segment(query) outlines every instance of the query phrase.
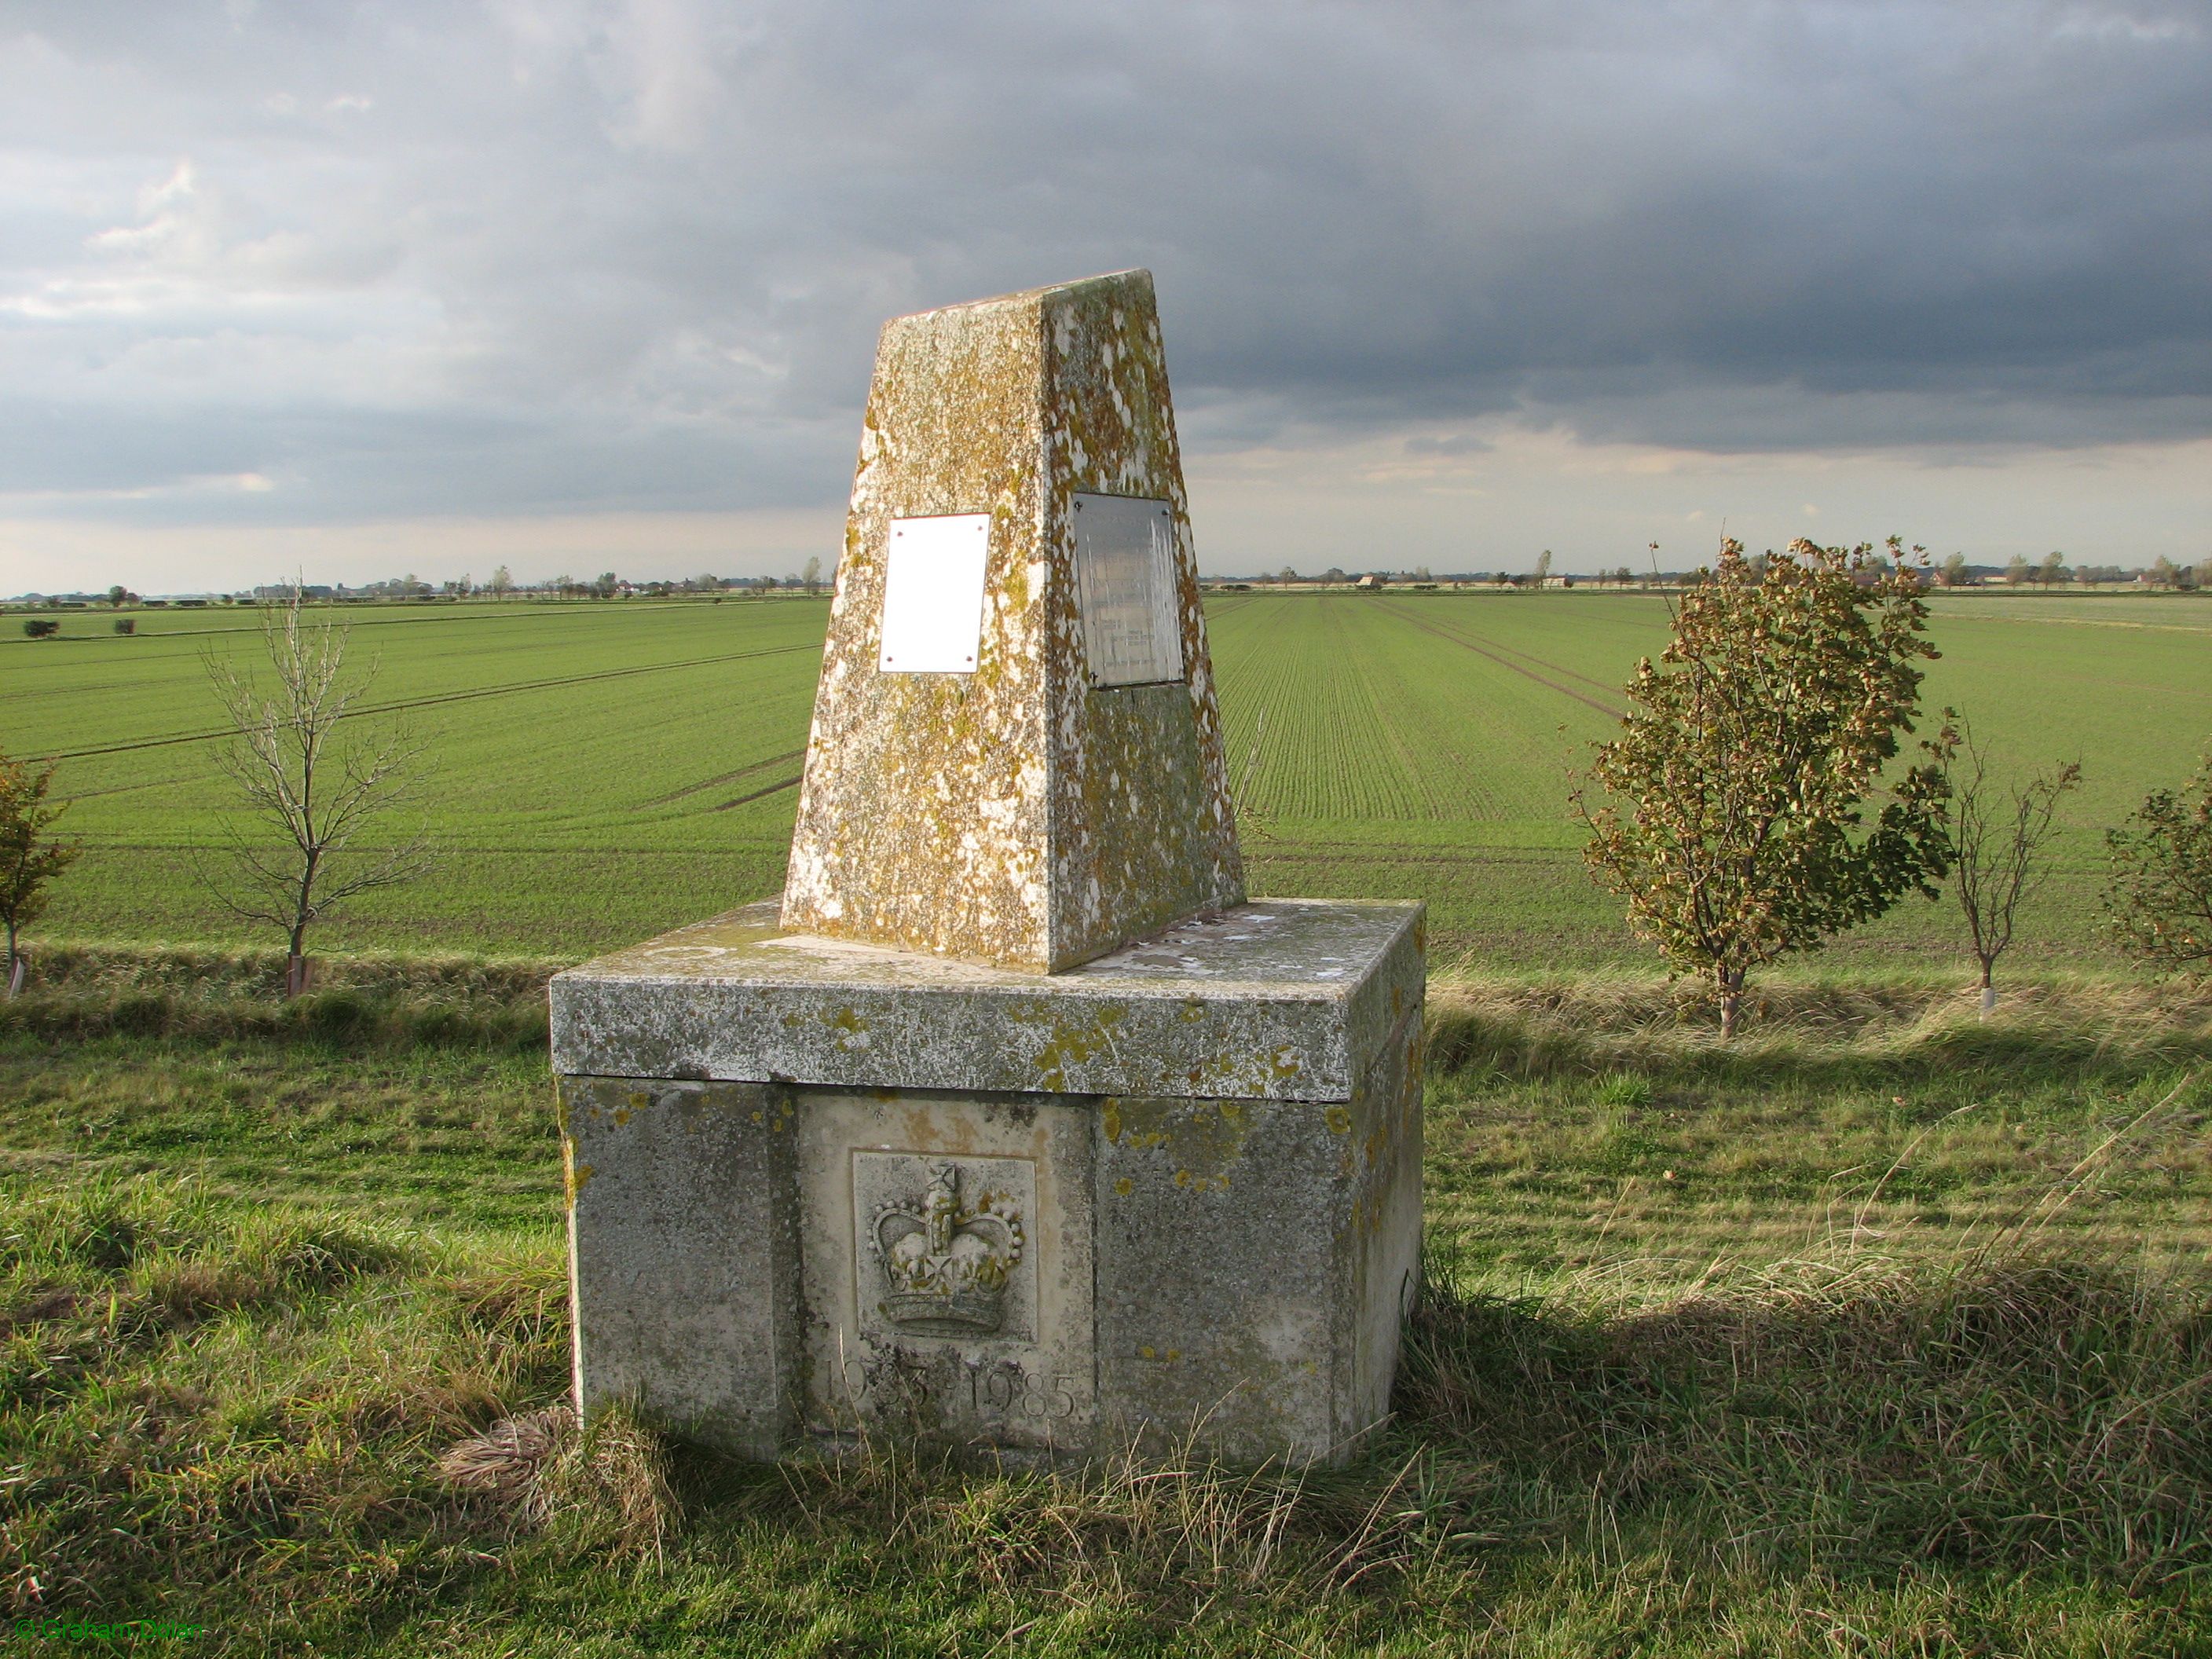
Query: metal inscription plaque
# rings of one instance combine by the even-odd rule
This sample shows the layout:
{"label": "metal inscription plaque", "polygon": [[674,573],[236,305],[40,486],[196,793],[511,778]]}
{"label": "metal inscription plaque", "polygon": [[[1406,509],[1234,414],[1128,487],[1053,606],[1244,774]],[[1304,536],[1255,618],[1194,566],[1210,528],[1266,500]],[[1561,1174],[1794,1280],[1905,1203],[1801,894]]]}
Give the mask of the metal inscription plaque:
{"label": "metal inscription plaque", "polygon": [[989,536],[988,514],[893,520],[889,539],[882,609],[878,669],[884,672],[973,673],[979,650]]}
{"label": "metal inscription plaque", "polygon": [[1079,603],[1092,684],[1107,686],[1178,681],[1184,676],[1176,578],[1175,527],[1170,503],[1149,499],[1081,494],[1074,495],[1074,533]]}

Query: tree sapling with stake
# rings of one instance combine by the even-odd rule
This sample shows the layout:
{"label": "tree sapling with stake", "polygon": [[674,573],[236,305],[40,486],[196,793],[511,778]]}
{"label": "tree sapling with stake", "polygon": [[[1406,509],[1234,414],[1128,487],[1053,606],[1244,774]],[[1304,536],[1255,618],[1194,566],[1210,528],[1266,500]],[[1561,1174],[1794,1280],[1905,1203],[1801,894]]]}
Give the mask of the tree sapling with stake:
{"label": "tree sapling with stake", "polygon": [[1951,796],[1951,836],[1957,894],[1969,928],[1972,951],[1979,965],[1980,1015],[1985,1021],[1997,1003],[1993,981],[1994,964],[2012,941],[2018,908],[2050,873],[2044,850],[2054,829],[2059,799],[2080,785],[2080,763],[2071,761],[2000,793],[1988,775],[1988,749],[1974,741],[1971,727],[1963,725],[1957,753],[1948,769]]}
{"label": "tree sapling with stake", "polygon": [[260,679],[209,654],[208,671],[237,741],[222,752],[220,764],[239,787],[250,821],[265,835],[256,838],[234,823],[228,827],[234,878],[229,885],[201,874],[218,900],[240,918],[272,924],[288,936],[287,996],[297,996],[307,988],[305,939],[309,927],[345,899],[411,879],[428,866],[422,834],[372,854],[353,844],[362,828],[411,799],[422,756],[422,747],[395,726],[349,739],[338,732],[374,678],[376,665],[356,677],[345,675],[348,630],[302,617],[302,586],[295,582],[285,597],[263,606],[261,631],[273,679],[265,690]]}

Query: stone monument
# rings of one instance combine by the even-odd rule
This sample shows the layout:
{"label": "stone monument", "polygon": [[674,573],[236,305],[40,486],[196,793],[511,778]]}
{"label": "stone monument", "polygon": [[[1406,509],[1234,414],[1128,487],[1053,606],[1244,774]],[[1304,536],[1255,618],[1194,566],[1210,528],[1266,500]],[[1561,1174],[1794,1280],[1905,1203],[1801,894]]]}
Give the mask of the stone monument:
{"label": "stone monument", "polygon": [[865,1434],[910,1434],[1004,1452],[1085,1455],[1189,1434],[1232,1458],[1341,1459],[1384,1414],[1419,1246],[1424,943],[1419,904],[1246,900],[1152,279],[1139,270],[892,319],[879,340],[782,902],[752,905],[557,975],[550,996],[568,1188],[577,1397],[585,1412],[625,1397],[678,1434],[760,1459]]}

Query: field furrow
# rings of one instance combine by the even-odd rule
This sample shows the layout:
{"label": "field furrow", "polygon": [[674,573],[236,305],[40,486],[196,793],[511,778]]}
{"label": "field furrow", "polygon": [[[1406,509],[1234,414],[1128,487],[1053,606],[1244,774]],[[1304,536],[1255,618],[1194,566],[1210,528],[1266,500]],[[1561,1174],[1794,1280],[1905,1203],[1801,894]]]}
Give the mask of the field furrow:
{"label": "field furrow", "polygon": [[[435,758],[420,811],[441,859],[422,883],[365,902],[327,927],[325,946],[449,944],[530,951],[586,951],[774,892],[780,886],[826,611],[793,599],[708,605],[514,605],[349,613],[356,661],[377,663],[377,721],[406,721]],[[1305,594],[1257,591],[1216,599],[1207,614],[1231,781],[1240,787],[1255,891],[1428,898],[1442,948],[1509,962],[1641,960],[1613,905],[1587,882],[1565,805],[1571,772],[1613,727],[1635,661],[1666,642],[1667,601],[1638,592]],[[260,635],[245,617],[144,613],[137,636],[96,633],[105,619],[70,616],[59,641],[0,640],[0,750],[63,757],[56,783],[88,854],[58,887],[46,928],[60,934],[216,940],[240,934],[194,872],[231,817],[229,787],[218,773],[208,660],[250,663]],[[2026,955],[2109,963],[2098,927],[2104,835],[2154,785],[2179,783],[2212,737],[2212,600],[2003,594],[1936,596],[1925,707],[1956,706],[1994,747],[2004,775],[2080,757],[2085,785],[2065,802],[2052,886],[2021,921]],[[1946,960],[1958,953],[1949,913],[1915,902],[1839,948]]]}

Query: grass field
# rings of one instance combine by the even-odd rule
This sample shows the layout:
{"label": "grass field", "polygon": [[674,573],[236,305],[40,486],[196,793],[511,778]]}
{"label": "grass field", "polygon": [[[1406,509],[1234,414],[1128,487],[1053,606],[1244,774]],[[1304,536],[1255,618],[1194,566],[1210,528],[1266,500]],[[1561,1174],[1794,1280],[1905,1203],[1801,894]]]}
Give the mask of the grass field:
{"label": "grass field", "polygon": [[[424,812],[442,861],[423,882],[368,901],[323,932],[321,945],[581,954],[775,891],[780,882],[826,609],[818,600],[480,605],[353,611],[356,654],[380,662],[375,699],[428,739],[438,760]],[[1583,875],[1565,805],[1568,769],[1610,729],[1634,659],[1664,643],[1664,601],[1647,594],[1223,595],[1208,612],[1234,771],[1259,743],[1246,838],[1255,891],[1320,896],[1423,896],[1431,902],[1440,961],[1540,966],[1644,961],[1609,902]],[[244,660],[258,645],[250,615],[142,612],[135,637],[115,637],[103,616],[70,614],[58,641],[0,640],[0,750],[63,757],[58,786],[90,850],[58,890],[46,931],[63,936],[208,940],[243,936],[195,878],[226,810],[203,655]],[[2184,778],[2212,733],[2212,603],[2191,596],[2021,597],[1938,596],[1929,705],[1956,704],[2015,765],[2081,757],[2087,785],[2065,807],[2058,880],[2023,925],[2021,963],[2111,965],[2095,934],[2102,834],[2154,785]],[[1838,950],[1858,965],[1960,959],[1950,913],[1915,903]]]}
{"label": "grass field", "polygon": [[[285,1003],[267,951],[52,947],[29,996],[0,1006],[0,1589],[13,1615],[64,1621],[27,1651],[103,1651],[68,1621],[163,1619],[201,1626],[188,1650],[226,1654],[1320,1655],[2212,1656],[2212,996],[2118,972],[2094,940],[2100,832],[2153,784],[2184,776],[2212,719],[2212,609],[2188,600],[1939,600],[1931,700],[1959,703],[2016,757],[2085,758],[2056,888],[1996,1019],[1977,1021],[1944,915],[1910,912],[1848,949],[1835,969],[1766,975],[1734,1045],[1650,971],[1579,869],[1562,805],[1570,758],[1607,729],[1629,665],[1664,637],[1657,599],[1585,595],[1224,596],[1210,614],[1235,764],[1259,742],[1249,843],[1261,890],[1426,896],[1440,924],[1427,1111],[1428,1280],[1387,1424],[1348,1470],[960,1469],[897,1453],[765,1470],[730,1466],[617,1419],[586,1437],[559,1425],[505,1500],[456,1488],[440,1455],[501,1419],[555,1410],[568,1382],[559,1162],[545,1079],[543,974],[556,960],[771,891],[779,878],[824,614],[807,601],[368,611],[355,641],[382,660],[379,696],[434,741],[439,872],[328,932],[329,981]],[[52,930],[88,939],[234,939],[190,872],[220,826],[202,654],[253,649],[251,617],[150,617],[140,635],[0,645],[9,750],[58,753],[89,853],[61,888]]]}
{"label": "grass field", "polygon": [[[616,1425],[543,1466],[534,1510],[457,1492],[438,1474],[440,1454],[498,1418],[553,1406],[568,1383],[560,1174],[529,973],[398,962],[281,1009],[266,996],[271,960],[72,957],[62,984],[0,1009],[0,1588],[16,1617],[175,1620],[204,1627],[183,1650],[228,1654],[1321,1655],[2192,1656],[2212,1652],[2212,1303],[2206,1302],[2212,1000],[2174,990],[2047,984],[1984,1026],[1947,986],[1778,997],[1750,1038],[1723,1052],[1646,979],[1479,980],[1443,994],[1434,1018],[1427,1183],[1434,1255],[1389,1427],[1349,1471],[1304,1478],[1176,1462],[1162,1471],[963,1472],[896,1457],[746,1470]],[[62,1636],[26,1651],[136,1651]]]}

